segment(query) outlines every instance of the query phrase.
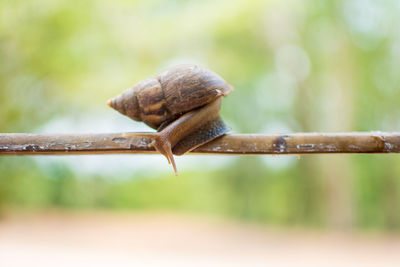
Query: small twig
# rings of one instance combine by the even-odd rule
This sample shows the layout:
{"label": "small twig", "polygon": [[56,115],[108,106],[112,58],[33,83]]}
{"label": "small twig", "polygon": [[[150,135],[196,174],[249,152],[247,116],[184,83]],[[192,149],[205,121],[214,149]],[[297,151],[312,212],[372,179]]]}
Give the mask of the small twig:
{"label": "small twig", "polygon": [[[226,135],[196,149],[191,153],[222,154],[301,154],[324,153],[400,153],[400,133],[370,132],[372,133],[311,133],[281,134],[242,134]],[[31,134],[9,133],[0,135],[0,155],[31,155],[58,154],[62,155],[75,154],[104,154],[127,153],[156,153],[154,148],[148,146],[150,139],[139,137],[124,137],[123,133],[107,134]]]}

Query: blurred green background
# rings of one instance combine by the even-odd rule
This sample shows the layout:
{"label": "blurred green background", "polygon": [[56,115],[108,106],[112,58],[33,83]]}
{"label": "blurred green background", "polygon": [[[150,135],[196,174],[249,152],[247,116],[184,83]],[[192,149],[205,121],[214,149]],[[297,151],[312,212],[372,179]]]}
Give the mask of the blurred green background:
{"label": "blurred green background", "polygon": [[[278,1],[254,1],[238,0],[216,1],[172,1],[150,0],[84,1],[48,0],[31,1],[1,0],[0,8],[0,132],[108,132],[146,130],[144,126],[121,116],[106,106],[105,102],[142,79],[150,77],[170,66],[181,63],[195,63],[210,68],[235,86],[235,92],[224,99],[222,116],[236,133],[278,133],[320,131],[398,131],[400,127],[400,2],[396,0]],[[160,210],[206,214],[260,222],[271,225],[392,230],[400,228],[400,157],[396,155],[367,155],[279,156],[215,157],[187,156],[176,158],[180,177],[175,179],[171,168],[161,156],[6,157],[0,157],[0,206],[2,211],[58,209]]]}

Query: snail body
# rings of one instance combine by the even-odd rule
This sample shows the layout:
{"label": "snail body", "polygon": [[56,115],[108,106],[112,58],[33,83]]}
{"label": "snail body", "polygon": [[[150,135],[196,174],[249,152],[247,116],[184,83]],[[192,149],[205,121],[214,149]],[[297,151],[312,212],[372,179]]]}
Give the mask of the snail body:
{"label": "snail body", "polygon": [[167,70],[152,78],[141,81],[131,88],[124,91],[121,95],[109,100],[108,105],[123,114],[134,120],[143,122],[159,132],[153,133],[133,133],[128,135],[145,137],[153,139],[152,145],[172,163],[176,174],[176,166],[172,154],[181,155],[224,134],[229,130],[220,118],[219,114],[222,97],[228,95],[234,88],[213,72],[196,65],[178,65]]}

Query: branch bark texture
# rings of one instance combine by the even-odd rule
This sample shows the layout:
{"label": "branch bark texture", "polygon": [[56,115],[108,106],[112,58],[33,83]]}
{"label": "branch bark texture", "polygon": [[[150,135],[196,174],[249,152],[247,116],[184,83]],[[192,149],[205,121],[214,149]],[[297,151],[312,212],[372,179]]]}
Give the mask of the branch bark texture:
{"label": "branch bark texture", "polygon": [[[304,154],[327,153],[400,153],[400,132],[396,133],[373,132],[363,133],[306,133],[284,134],[238,134],[226,135],[195,149],[190,153],[215,154]],[[8,133],[0,135],[0,155],[51,155],[58,154],[62,155],[75,154],[111,154],[134,153],[148,154],[157,152],[153,148],[148,146],[152,139],[137,137],[125,137],[124,133],[102,134],[39,134]]]}

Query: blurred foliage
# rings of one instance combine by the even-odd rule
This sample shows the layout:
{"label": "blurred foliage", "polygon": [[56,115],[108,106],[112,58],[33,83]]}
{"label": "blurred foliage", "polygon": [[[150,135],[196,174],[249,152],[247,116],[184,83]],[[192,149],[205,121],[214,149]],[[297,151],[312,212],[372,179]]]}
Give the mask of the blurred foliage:
{"label": "blurred foliage", "polygon": [[[347,0],[327,1],[274,0],[177,1],[154,0],[148,1],[86,1],[48,0],[30,1],[2,0],[0,4],[0,132],[32,132],[50,120],[67,114],[76,118],[99,107],[108,99],[140,80],[146,78],[171,65],[179,63],[197,63],[212,69],[236,87],[236,91],[224,100],[222,115],[236,132],[357,131],[400,131],[400,34],[398,23],[400,8],[398,1]],[[206,165],[197,171],[182,172],[178,180],[166,175],[136,174],[126,179],[117,179],[103,175],[82,175],[63,164],[49,164],[44,171],[33,158],[0,157],[0,204],[7,207],[20,208],[54,208],[165,209],[210,213],[276,224],[393,229],[400,228],[400,158],[396,155],[374,156],[342,156],[307,156],[277,169],[262,157],[243,157],[228,166],[208,171]]]}

